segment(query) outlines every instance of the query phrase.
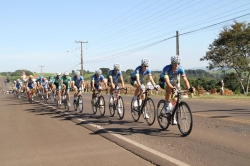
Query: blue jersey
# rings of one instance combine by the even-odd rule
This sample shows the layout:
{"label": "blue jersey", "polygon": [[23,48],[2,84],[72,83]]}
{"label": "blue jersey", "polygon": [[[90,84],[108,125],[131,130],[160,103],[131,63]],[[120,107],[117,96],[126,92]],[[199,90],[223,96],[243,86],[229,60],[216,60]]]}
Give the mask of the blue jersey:
{"label": "blue jersey", "polygon": [[35,82],[31,79],[32,80],[28,79],[27,82],[27,86],[29,89],[33,89],[34,87]]}
{"label": "blue jersey", "polygon": [[134,80],[136,80],[136,75],[139,75],[139,79],[141,83],[143,79],[143,77],[146,75],[150,75],[148,76],[152,75],[151,72],[151,71],[148,67],[143,73],[142,68],[142,66],[138,66],[131,74],[131,78]]}
{"label": "blue jersey", "polygon": [[117,72],[117,75],[114,70],[110,70],[108,74],[109,80],[108,78],[109,83],[110,81],[111,76],[114,84],[118,84],[119,83],[119,79],[122,75],[122,72],[121,71]]}
{"label": "blue jersey", "polygon": [[177,71],[172,71],[172,66],[171,64],[166,66],[165,66],[160,74],[160,79],[164,80],[164,77],[165,79],[168,75],[170,82],[173,82],[176,78],[177,80],[177,76],[180,74],[181,76],[185,76],[185,72],[183,68],[180,66],[178,67]]}
{"label": "blue jersey", "polygon": [[21,87],[22,82],[18,82],[17,80],[16,84],[16,88],[18,89],[22,88]]}
{"label": "blue jersey", "polygon": [[94,82],[95,85],[100,85],[100,81],[101,83],[104,79],[104,76],[102,75],[101,74],[98,78],[96,75],[93,75],[91,79],[91,82]]}
{"label": "blue jersey", "polygon": [[77,78],[78,77],[74,76],[72,77],[72,81],[74,81],[74,85],[77,87],[81,87],[82,83],[84,80],[85,79],[81,76]]}

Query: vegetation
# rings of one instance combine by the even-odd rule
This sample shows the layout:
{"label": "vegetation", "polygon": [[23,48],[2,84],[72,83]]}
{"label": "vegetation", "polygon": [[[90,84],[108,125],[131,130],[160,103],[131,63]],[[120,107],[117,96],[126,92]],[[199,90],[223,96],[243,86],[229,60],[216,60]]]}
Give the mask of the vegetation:
{"label": "vegetation", "polygon": [[218,69],[224,71],[230,69],[235,70],[235,74],[231,75],[238,81],[233,82],[239,82],[241,86],[244,93],[248,92],[249,87],[250,75],[250,25],[243,22],[235,22],[233,25],[226,27],[219,33],[218,39],[215,39],[213,43],[209,45],[209,50],[204,57],[199,60],[204,61],[209,61],[209,66],[207,67],[209,70]]}

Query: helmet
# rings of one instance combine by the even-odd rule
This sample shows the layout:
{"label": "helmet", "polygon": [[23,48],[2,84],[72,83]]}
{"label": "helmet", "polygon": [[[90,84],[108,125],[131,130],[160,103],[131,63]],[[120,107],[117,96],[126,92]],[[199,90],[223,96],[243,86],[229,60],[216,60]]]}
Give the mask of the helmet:
{"label": "helmet", "polygon": [[42,79],[44,77],[41,75],[40,74],[39,79]]}
{"label": "helmet", "polygon": [[20,82],[20,79],[17,79],[18,82]]}
{"label": "helmet", "polygon": [[67,71],[63,74],[67,76],[68,74],[69,76],[69,71],[68,73]]}
{"label": "helmet", "polygon": [[13,82],[16,83],[16,81]]}
{"label": "helmet", "polygon": [[99,69],[95,71],[95,74],[100,75],[102,74],[102,71]]}
{"label": "helmet", "polygon": [[51,76],[49,76],[48,79],[51,79]]}
{"label": "helmet", "polygon": [[171,59],[171,64],[172,62],[179,63],[181,62],[181,57],[178,55],[174,55],[176,56],[172,56]]}
{"label": "helmet", "polygon": [[28,76],[31,78],[33,78],[33,75]]}
{"label": "helmet", "polygon": [[62,73],[58,72],[57,71],[56,76],[60,76],[61,74]]}
{"label": "helmet", "polygon": [[141,60],[141,65],[149,66],[149,60],[146,58],[145,58]]}
{"label": "helmet", "polygon": [[114,64],[114,70],[120,70],[120,64],[116,63],[118,64]]}
{"label": "helmet", "polygon": [[80,76],[80,71],[75,71],[75,76]]}

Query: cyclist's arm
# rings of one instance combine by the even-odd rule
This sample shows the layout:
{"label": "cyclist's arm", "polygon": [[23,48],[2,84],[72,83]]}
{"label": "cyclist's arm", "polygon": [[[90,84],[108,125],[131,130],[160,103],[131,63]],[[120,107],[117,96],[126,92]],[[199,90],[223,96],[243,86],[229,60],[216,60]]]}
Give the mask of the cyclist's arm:
{"label": "cyclist's arm", "polygon": [[141,87],[141,83],[139,79],[139,74],[136,74],[136,79],[137,85]]}
{"label": "cyclist's arm", "polygon": [[108,78],[111,84],[112,88],[114,88],[114,85],[112,76],[110,75]]}
{"label": "cyclist's arm", "polygon": [[120,77],[122,88],[124,88],[124,83],[123,76],[120,76]]}
{"label": "cyclist's arm", "polygon": [[148,76],[151,83],[155,88],[155,83],[153,79],[152,75],[150,75]]}
{"label": "cyclist's arm", "polygon": [[188,80],[186,76],[183,76],[183,80],[185,85],[187,89],[190,89],[190,85]]}
{"label": "cyclist's arm", "polygon": [[174,88],[172,84],[170,83],[169,76],[168,75],[164,75],[164,79],[167,85],[167,87],[168,87],[172,89]]}

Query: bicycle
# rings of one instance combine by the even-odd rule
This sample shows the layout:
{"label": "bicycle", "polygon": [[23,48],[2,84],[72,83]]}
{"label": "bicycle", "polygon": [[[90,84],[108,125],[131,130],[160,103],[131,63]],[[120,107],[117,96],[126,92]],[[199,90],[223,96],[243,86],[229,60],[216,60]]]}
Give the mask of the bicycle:
{"label": "bicycle", "polygon": [[66,91],[65,90],[62,94],[62,104],[63,104],[65,109],[69,110],[70,108],[68,98],[67,100],[68,92]]}
{"label": "bicycle", "polygon": [[[141,93],[137,96],[137,100],[133,103],[133,99],[132,98],[131,105],[131,114],[134,121],[137,122],[139,119],[141,114],[145,115],[142,117],[145,119],[149,126],[150,126],[154,123],[156,114],[155,107],[153,100],[150,98],[149,97],[149,93],[148,91],[153,89],[148,88],[145,90],[146,91]],[[141,95],[144,94],[146,95],[144,100],[141,101]]]}
{"label": "bicycle", "polygon": [[60,106],[58,98],[59,89],[56,89],[56,92],[54,96],[54,101],[55,103],[57,108],[60,108]]}
{"label": "bicycle", "polygon": [[73,101],[74,109],[76,112],[79,108],[80,114],[83,110],[83,102],[82,95],[78,92],[80,92],[79,89],[76,95],[77,97],[74,98],[77,99]]}
{"label": "bicycle", "polygon": [[[96,90],[99,92],[96,92],[98,93],[94,92],[95,94],[94,95],[94,99],[91,100],[92,106],[92,110],[95,115],[97,113],[97,109],[99,109],[101,116],[104,116],[105,112],[105,101],[103,96],[102,95],[101,91],[103,91],[101,88],[100,90]],[[107,95],[107,92],[106,93]]]}
{"label": "bicycle", "polygon": [[114,89],[113,89],[111,98],[112,104],[110,101],[109,106],[110,116],[113,117],[115,113],[116,109],[117,111],[117,113],[119,117],[119,119],[123,119],[125,111],[125,109],[123,99],[120,95],[120,91],[122,90],[126,90],[126,93],[124,94],[127,94],[127,88],[119,88],[119,86],[118,86]]}
{"label": "bicycle", "polygon": [[174,98],[177,97],[177,100],[176,105],[172,111],[168,116],[164,110],[165,100],[161,100],[158,102],[157,109],[157,116],[158,122],[160,126],[163,130],[166,130],[169,126],[170,124],[174,125],[173,120],[174,120],[174,116],[176,116],[177,125],[179,129],[183,136],[186,136],[190,134],[192,129],[193,123],[192,114],[190,108],[187,103],[181,100],[183,94],[188,91],[183,91],[179,90],[176,88],[174,95],[173,93]]}

